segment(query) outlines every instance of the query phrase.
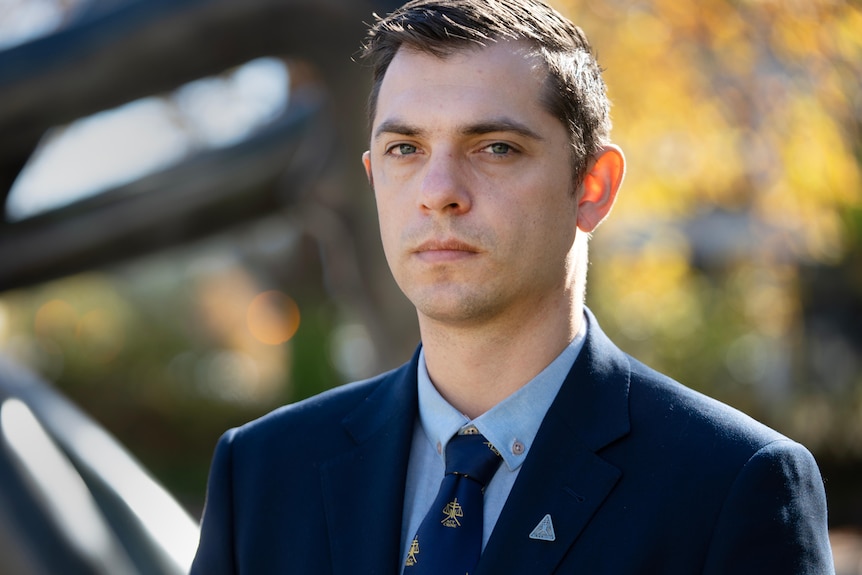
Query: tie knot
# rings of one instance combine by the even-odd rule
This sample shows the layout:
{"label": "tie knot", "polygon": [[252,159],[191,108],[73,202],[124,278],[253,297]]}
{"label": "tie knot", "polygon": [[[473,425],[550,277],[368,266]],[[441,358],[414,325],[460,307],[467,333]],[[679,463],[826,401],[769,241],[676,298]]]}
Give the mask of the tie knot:
{"label": "tie knot", "polygon": [[499,466],[501,459],[499,452],[482,434],[465,434],[463,435],[455,435],[448,443],[446,449],[446,476],[453,473],[471,478],[479,483],[484,487],[491,479]]}

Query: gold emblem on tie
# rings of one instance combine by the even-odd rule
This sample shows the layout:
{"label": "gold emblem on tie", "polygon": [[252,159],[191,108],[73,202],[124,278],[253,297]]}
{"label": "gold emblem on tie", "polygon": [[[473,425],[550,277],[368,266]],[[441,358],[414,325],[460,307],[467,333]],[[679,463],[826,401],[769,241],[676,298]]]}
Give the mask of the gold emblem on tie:
{"label": "gold emblem on tie", "polygon": [[409,548],[407,557],[405,562],[405,566],[411,566],[415,565],[418,561],[417,557],[415,556],[419,554],[419,548],[418,539],[414,538]]}
{"label": "gold emblem on tie", "polygon": [[490,441],[483,442],[493,453],[499,457],[501,455],[499,451]]}
{"label": "gold emblem on tie", "polygon": [[463,511],[461,505],[458,503],[457,498],[446,505],[443,510],[444,518],[441,522],[444,526],[454,528],[460,527],[460,523],[457,518],[459,517],[463,517]]}

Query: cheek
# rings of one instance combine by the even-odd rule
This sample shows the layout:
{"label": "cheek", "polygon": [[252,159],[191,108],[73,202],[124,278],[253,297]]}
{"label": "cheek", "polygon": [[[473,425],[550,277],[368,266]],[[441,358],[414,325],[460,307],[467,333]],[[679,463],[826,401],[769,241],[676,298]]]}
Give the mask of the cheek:
{"label": "cheek", "polygon": [[385,215],[391,213],[394,199],[392,191],[392,187],[383,173],[376,169],[373,173],[373,191],[377,209],[378,215],[380,219],[381,227],[386,220]]}
{"label": "cheek", "polygon": [[399,194],[394,187],[377,184],[374,190],[376,205],[381,228],[396,226],[399,219],[399,212],[403,210],[403,194]]}
{"label": "cheek", "polygon": [[563,226],[567,222],[575,223],[577,214],[577,198],[570,186],[565,184],[563,179],[551,179],[548,175],[554,173],[551,169],[538,174],[534,174],[534,178],[521,178],[510,180],[511,189],[515,192],[513,207],[513,214],[529,221],[522,225],[548,225],[551,221]]}
{"label": "cheek", "polygon": [[577,201],[568,188],[559,184],[550,184],[534,188],[524,197],[530,201],[519,201],[514,210],[509,213],[506,224],[517,230],[525,244],[529,244],[532,250],[544,245],[548,251],[567,251],[574,239],[577,226]]}
{"label": "cheek", "polygon": [[378,222],[381,240],[387,260],[392,264],[393,262],[392,257],[397,253],[397,245],[402,232],[399,224],[404,218],[399,216],[391,195],[382,194],[375,189],[375,195],[377,207]]}
{"label": "cheek", "polygon": [[410,189],[410,181],[399,174],[397,170],[378,168],[372,171],[373,185],[373,189],[378,208],[378,212],[383,212],[392,213],[401,207],[399,203],[403,204]]}

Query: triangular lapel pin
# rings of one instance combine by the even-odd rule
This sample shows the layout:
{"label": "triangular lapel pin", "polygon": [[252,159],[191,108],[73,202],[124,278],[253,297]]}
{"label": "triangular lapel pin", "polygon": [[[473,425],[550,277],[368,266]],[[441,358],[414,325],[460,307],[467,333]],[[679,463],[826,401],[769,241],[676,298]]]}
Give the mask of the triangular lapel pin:
{"label": "triangular lapel pin", "polygon": [[544,517],[529,535],[530,539],[546,541],[553,541],[556,539],[552,521],[550,514],[546,514]]}

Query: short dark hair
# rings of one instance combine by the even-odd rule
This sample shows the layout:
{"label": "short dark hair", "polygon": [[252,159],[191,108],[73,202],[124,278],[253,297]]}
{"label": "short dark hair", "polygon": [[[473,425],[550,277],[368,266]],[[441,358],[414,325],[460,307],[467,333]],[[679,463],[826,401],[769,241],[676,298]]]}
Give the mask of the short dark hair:
{"label": "short dark hair", "polygon": [[581,183],[589,161],[609,141],[611,125],[609,110],[610,106],[600,68],[585,33],[553,8],[539,0],[413,0],[383,18],[379,18],[369,31],[361,53],[362,58],[370,62],[373,69],[373,84],[368,103],[369,121],[374,119],[380,87],[388,67],[398,50],[403,46],[443,58],[458,50],[504,40],[522,40],[532,45],[548,69],[543,105],[569,129],[576,182]]}

